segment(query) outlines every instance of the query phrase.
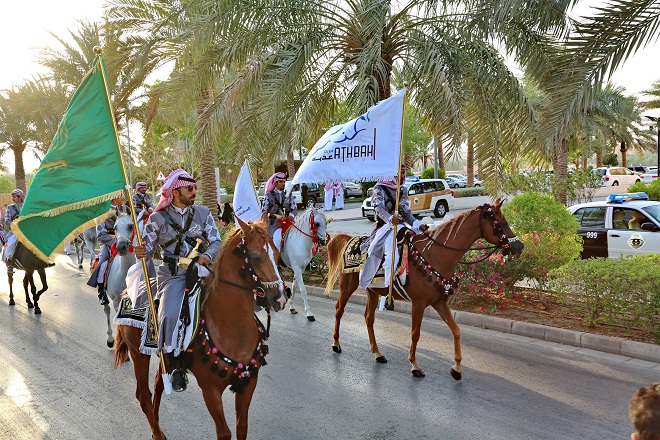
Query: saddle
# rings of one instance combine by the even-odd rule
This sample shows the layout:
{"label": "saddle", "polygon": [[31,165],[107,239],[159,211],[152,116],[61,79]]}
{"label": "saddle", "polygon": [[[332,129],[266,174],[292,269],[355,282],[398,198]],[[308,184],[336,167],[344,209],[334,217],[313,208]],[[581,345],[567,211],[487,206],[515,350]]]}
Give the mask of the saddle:
{"label": "saddle", "polygon": [[[342,273],[348,273],[359,272],[363,268],[367,258],[367,253],[361,253],[361,247],[369,238],[369,236],[356,236],[351,238],[346,247],[343,255],[342,264]],[[395,270],[396,275],[400,275],[408,272],[407,261],[408,263],[408,238],[409,228],[402,227],[397,231],[397,244],[399,259],[396,263]],[[383,282],[384,274],[381,260],[381,264],[374,278],[373,283]]]}

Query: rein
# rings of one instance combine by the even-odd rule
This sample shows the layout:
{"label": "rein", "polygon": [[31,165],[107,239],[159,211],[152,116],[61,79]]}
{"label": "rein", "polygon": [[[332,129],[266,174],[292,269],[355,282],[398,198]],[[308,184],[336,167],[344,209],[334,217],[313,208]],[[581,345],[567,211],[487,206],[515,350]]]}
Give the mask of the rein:
{"label": "rein", "polygon": [[[310,214],[309,221],[310,232],[309,234],[304,231],[298,227],[295,223],[291,223],[289,227],[292,227],[304,235],[312,239],[312,243],[317,246],[319,241],[318,233],[318,229],[316,225],[314,211],[312,210]],[[313,256],[315,256],[317,252],[316,250],[312,249]],[[326,240],[329,241],[329,234],[327,234]]]}
{"label": "rein", "polygon": [[[443,244],[436,240],[424,231],[423,235],[433,243],[438,245],[446,249],[456,251],[465,251],[491,249],[493,250],[485,256],[477,260],[471,262],[459,261],[458,264],[472,264],[481,262],[487,259],[498,249],[503,248],[507,254],[510,246],[509,239],[503,231],[501,227],[507,225],[506,220],[499,222],[496,220],[490,204],[483,205],[475,209],[482,212],[479,217],[479,223],[480,233],[483,238],[484,234],[482,217],[487,217],[490,221],[495,233],[500,239],[498,245],[491,246],[483,248],[456,248]],[[459,281],[459,277],[455,273],[451,278],[446,278],[429,263],[424,257],[419,249],[417,249],[413,241],[413,235],[410,235],[409,242],[411,250],[411,257],[419,270],[428,274],[426,281],[433,284],[436,289],[443,287],[445,296],[447,297],[453,294],[458,287]]]}

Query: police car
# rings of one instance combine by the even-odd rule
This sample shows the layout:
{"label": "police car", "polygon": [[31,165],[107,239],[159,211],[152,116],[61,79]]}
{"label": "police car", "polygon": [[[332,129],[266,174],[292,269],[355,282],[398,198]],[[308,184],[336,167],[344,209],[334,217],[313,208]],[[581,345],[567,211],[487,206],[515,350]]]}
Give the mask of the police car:
{"label": "police car", "polygon": [[647,193],[638,193],[611,194],[606,201],[601,201],[578,204],[567,208],[579,223],[578,235],[584,239],[582,258],[599,257],[617,258],[621,256],[644,254],[660,254],[660,202],[649,201]]}
{"label": "police car", "polygon": [[[454,193],[445,179],[411,179],[409,176],[403,186],[407,187],[409,196],[408,197],[413,215],[427,215],[432,213],[436,218],[443,218],[454,204]],[[372,203],[372,197],[370,196],[364,200],[361,208],[362,212],[362,216],[367,218],[371,221],[375,221],[375,212]]]}

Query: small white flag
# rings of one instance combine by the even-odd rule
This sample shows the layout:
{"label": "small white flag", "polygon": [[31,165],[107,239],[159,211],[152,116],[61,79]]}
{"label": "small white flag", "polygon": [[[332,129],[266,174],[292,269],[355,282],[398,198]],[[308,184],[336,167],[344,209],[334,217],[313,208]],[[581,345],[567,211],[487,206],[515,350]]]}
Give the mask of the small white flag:
{"label": "small white flag", "polygon": [[236,182],[233,201],[234,214],[243,221],[256,221],[260,219],[262,214],[260,205],[257,198],[250,174],[247,162],[245,162],[242,167]]}
{"label": "small white flag", "polygon": [[379,181],[392,179],[399,174],[399,158],[400,154],[404,98],[406,89],[370,108],[367,112],[345,124],[333,127],[318,140],[307,156],[292,180],[292,186],[299,183],[310,183],[351,181]]}

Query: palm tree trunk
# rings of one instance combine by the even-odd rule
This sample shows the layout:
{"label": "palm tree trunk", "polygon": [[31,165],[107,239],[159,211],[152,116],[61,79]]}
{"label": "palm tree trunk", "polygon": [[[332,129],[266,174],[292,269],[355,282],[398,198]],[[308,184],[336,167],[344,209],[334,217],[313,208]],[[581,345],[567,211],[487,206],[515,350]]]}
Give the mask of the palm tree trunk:
{"label": "palm tree trunk", "polygon": [[439,169],[445,169],[445,161],[442,143],[441,138],[439,134],[435,134],[434,137],[435,143],[437,146],[438,168]]}
{"label": "palm tree trunk", "polygon": [[[201,204],[209,208],[216,222],[218,222],[217,213],[217,191],[215,177],[215,157],[213,147],[209,145],[201,145],[200,176]],[[200,101],[197,106],[198,121],[197,122],[198,129],[202,128],[206,121],[202,119],[201,115],[203,114],[205,106],[210,96],[208,90],[202,90]]]}
{"label": "palm tree trunk", "polygon": [[620,149],[622,161],[622,167],[627,167],[627,149],[625,141],[621,141],[620,145]]}
{"label": "palm tree trunk", "polygon": [[556,146],[554,154],[555,168],[555,183],[554,196],[555,200],[567,206],[567,190],[566,185],[568,170],[568,138],[563,138],[560,143]]}
{"label": "palm tree trunk", "polygon": [[295,175],[295,164],[293,150],[290,138],[286,143],[287,155],[287,167],[288,177],[291,178]]}
{"label": "palm tree trunk", "polygon": [[468,187],[474,187],[474,145],[473,140],[471,135],[468,135],[467,144],[467,179]]}
{"label": "palm tree trunk", "polygon": [[25,150],[26,146],[24,143],[19,143],[14,145],[15,146],[10,145],[10,149],[14,152],[15,164],[15,172],[14,170],[16,184],[16,188],[20,189],[25,192],[26,192],[25,170],[24,165],[23,154]]}

